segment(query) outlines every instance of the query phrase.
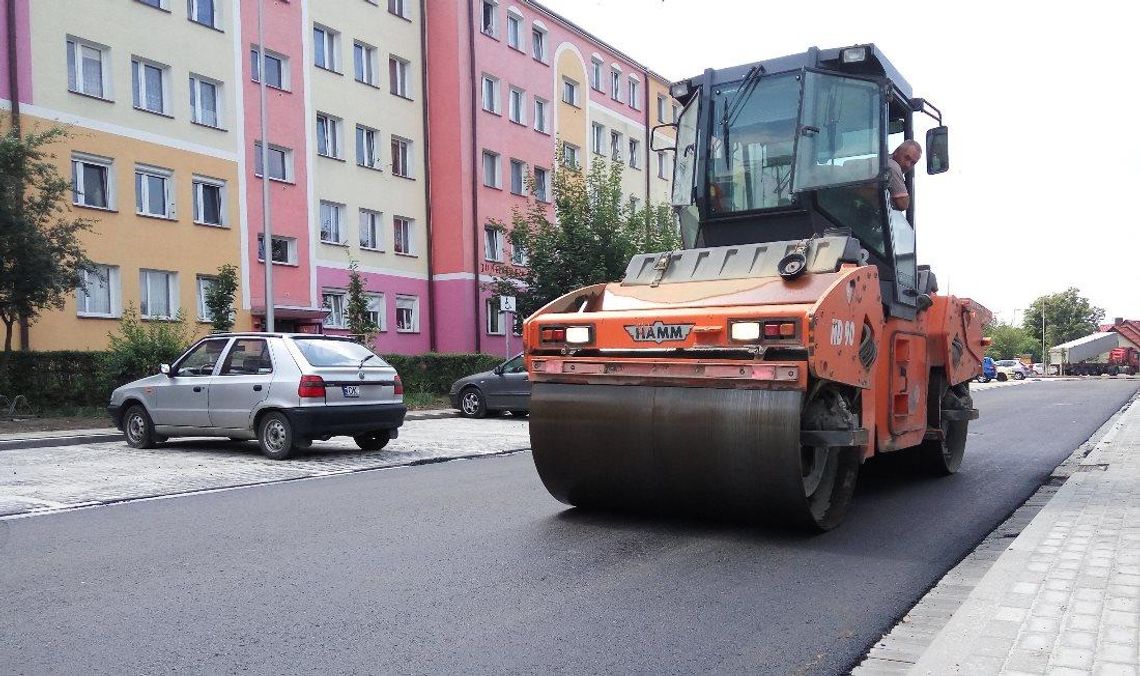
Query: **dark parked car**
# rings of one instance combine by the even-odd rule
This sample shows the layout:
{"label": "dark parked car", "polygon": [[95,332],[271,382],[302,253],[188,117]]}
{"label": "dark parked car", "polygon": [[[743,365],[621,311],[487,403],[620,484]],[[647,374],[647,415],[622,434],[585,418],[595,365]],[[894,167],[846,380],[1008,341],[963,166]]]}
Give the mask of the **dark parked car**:
{"label": "dark parked car", "polygon": [[457,380],[452,386],[449,394],[452,406],[458,409],[463,417],[481,418],[507,411],[517,416],[526,416],[529,410],[530,384],[522,354],[519,354],[490,371],[478,373]]}

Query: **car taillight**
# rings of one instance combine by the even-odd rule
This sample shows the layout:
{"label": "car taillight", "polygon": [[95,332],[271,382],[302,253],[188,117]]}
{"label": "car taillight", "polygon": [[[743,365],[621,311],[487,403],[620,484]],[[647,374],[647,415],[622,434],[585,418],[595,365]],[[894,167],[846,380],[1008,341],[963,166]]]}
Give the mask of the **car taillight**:
{"label": "car taillight", "polygon": [[325,383],[322,377],[313,375],[303,375],[298,386],[298,396],[302,398],[324,398],[326,393],[325,390]]}
{"label": "car taillight", "polygon": [[397,374],[394,379],[394,395],[403,395],[404,390],[400,376]]}

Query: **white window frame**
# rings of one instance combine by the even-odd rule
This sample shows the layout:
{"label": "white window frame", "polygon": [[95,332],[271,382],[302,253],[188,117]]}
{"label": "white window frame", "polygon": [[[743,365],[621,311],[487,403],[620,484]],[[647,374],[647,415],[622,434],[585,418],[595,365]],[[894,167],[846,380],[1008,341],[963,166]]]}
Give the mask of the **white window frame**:
{"label": "white window frame", "polygon": [[[174,180],[173,171],[168,169],[139,164],[135,166],[134,176],[135,190],[136,214],[142,216],[167,219],[173,220],[176,216],[174,200]],[[162,200],[163,210],[160,214],[149,211],[152,185],[149,179],[156,179],[162,181]]]}
{"label": "white window frame", "polygon": [[384,293],[380,292],[369,292],[364,294],[367,306],[366,314],[373,315],[369,317],[380,332],[387,332],[386,317],[386,301]]}
{"label": "white window frame", "polygon": [[392,14],[406,19],[408,18],[407,7],[407,0],[388,0],[388,11]]}
{"label": "white window frame", "polygon": [[499,336],[505,335],[505,313],[498,310],[500,306],[499,296],[493,296],[485,300],[486,330],[486,335]]}
{"label": "white window frame", "polygon": [[602,75],[604,66],[604,62],[600,59],[596,58],[592,58],[591,62],[590,85],[595,91],[604,92],[604,87],[602,79]]}
{"label": "white window frame", "polygon": [[[374,87],[378,87],[378,51],[376,47],[358,40],[353,40],[353,49],[354,79],[358,82]],[[359,53],[362,57],[358,58]]]}
{"label": "white window frame", "polygon": [[[132,105],[137,110],[170,117],[170,66],[135,55],[131,59],[132,81]],[[148,67],[158,71],[160,92],[159,97],[160,108],[156,110],[148,106],[149,93],[146,89],[147,83],[146,73]]]}
{"label": "white window frame", "polygon": [[[289,57],[267,49],[265,53],[266,60],[276,60],[279,64],[280,81],[276,83],[267,81],[265,86],[284,91],[290,91],[290,78]],[[251,71],[251,81],[259,83],[261,74],[261,53],[258,45],[252,45],[250,49]]]}
{"label": "white window frame", "polygon": [[662,179],[669,179],[668,175],[667,158],[664,151],[658,151],[657,155],[658,159],[657,176]]}
{"label": "white window frame", "polygon": [[534,129],[539,132],[545,134],[549,134],[549,121],[548,117],[549,111],[549,101],[536,96],[534,99],[534,110],[535,116]]}
{"label": "white window frame", "polygon": [[507,42],[508,46],[520,52],[525,51],[524,28],[524,18],[516,13],[508,10],[507,15]]}
{"label": "white window frame", "polygon": [[610,84],[610,96],[613,101],[622,102],[621,95],[621,71],[617,69],[611,69]]}
{"label": "white window frame", "polygon": [[[285,242],[286,261],[273,261],[273,265],[297,265],[297,242],[296,238],[273,235],[272,242]],[[264,262],[263,234],[258,233],[257,238],[257,254],[259,262]]]}
{"label": "white window frame", "polygon": [[[342,73],[339,56],[340,32],[321,24],[313,24],[313,65],[320,69],[336,73]],[[323,63],[318,63],[318,53],[322,56]]]}
{"label": "white window frame", "polygon": [[573,144],[563,142],[563,156],[564,166],[573,169],[580,169],[582,166],[580,148]]}
{"label": "white window frame", "polygon": [[631,169],[640,170],[640,157],[641,153],[640,148],[640,140],[631,136],[629,139],[629,153],[628,164]]}
{"label": "white window frame", "polygon": [[[111,101],[113,96],[111,87],[112,83],[110,75],[110,47],[69,35],[66,38],[68,77],[68,88],[70,92]],[[85,82],[83,68],[83,48],[91,49],[99,53],[100,79],[98,92],[88,91]]]}
{"label": "white window frame", "polygon": [[[414,219],[402,216],[393,216],[393,242],[392,249],[394,253],[399,255],[416,256],[415,227],[415,223]],[[398,233],[403,230],[403,234]]]}
{"label": "white window frame", "polygon": [[548,32],[538,27],[532,27],[532,55],[534,59],[542,63],[547,63],[547,53],[546,45]]}
{"label": "white window frame", "polygon": [[[361,249],[373,251],[383,251],[382,233],[383,229],[383,214],[379,211],[363,208],[359,208],[359,245]],[[370,241],[366,241],[365,233],[370,233]]]}
{"label": "white window frame", "polygon": [[492,37],[497,37],[498,23],[498,3],[494,0],[482,0],[480,7],[480,31],[485,35]]}
{"label": "white window frame", "polygon": [[[118,318],[121,314],[121,297],[120,270],[118,266],[94,264],[94,270],[80,270],[80,284],[76,289],[76,299],[77,317]],[[93,296],[86,291],[92,275],[105,275],[107,294],[107,312],[101,312],[90,309],[92,304],[87,300]]]}
{"label": "white window frame", "polygon": [[490,188],[501,189],[502,185],[501,176],[501,158],[500,154],[484,149],[482,153],[481,166],[483,178],[483,185]]}
{"label": "white window frame", "polygon": [[[274,181],[289,182],[293,182],[293,153],[292,149],[287,148],[270,143],[269,148],[270,153],[282,153],[282,157],[283,169],[285,174],[283,178],[274,176],[269,176],[269,180]],[[255,159],[254,157],[254,175],[261,178],[263,173],[258,170],[257,165],[261,160],[261,148],[262,142],[255,139],[254,144]]]}
{"label": "white window frame", "polygon": [[188,0],[187,6],[188,8],[188,19],[192,22],[215,29],[221,30],[221,12],[220,7],[222,0],[209,0],[213,10],[210,24],[198,19],[198,10],[202,0]]}
{"label": "white window frame", "polygon": [[169,11],[168,0],[135,0],[139,3],[156,9],[164,10]]}
{"label": "white window frame", "polygon": [[667,96],[659,94],[657,97],[657,115],[659,123],[666,123],[665,114],[667,106]]}
{"label": "white window frame", "polygon": [[389,59],[390,93],[399,97],[411,100],[414,95],[412,89],[412,79],[410,76],[411,66],[411,62],[396,55],[390,54]]}
{"label": "white window frame", "polygon": [[196,278],[197,320],[200,322],[213,322],[213,317],[206,303],[206,296],[209,288],[217,279],[216,277],[198,274]]}
{"label": "white window frame", "polygon": [[[521,160],[511,158],[510,163],[510,193],[517,195],[525,195],[526,188],[525,183],[526,163]],[[517,190],[516,187],[516,180],[517,182]]]}
{"label": "white window frame", "polygon": [[[170,320],[176,318],[179,310],[178,277],[178,272],[166,270],[148,269],[139,270],[139,291],[140,295],[139,314],[141,319],[164,320]],[[149,279],[150,275],[165,275],[168,299],[167,314],[155,314],[149,311],[152,303],[149,297],[150,288]]]}
{"label": "white window frame", "polygon": [[484,230],[484,260],[494,262],[503,262],[505,250],[504,241],[504,232],[500,227],[492,225],[485,225]]}
{"label": "white window frame", "polygon": [[568,104],[576,107],[580,107],[580,84],[576,81],[563,75],[562,82],[562,101]]}
{"label": "white window frame", "polygon": [[501,114],[500,93],[500,79],[485,73],[483,73],[481,83],[481,104],[484,111],[496,114]]}
{"label": "white window frame", "polygon": [[392,158],[392,175],[410,179],[415,179],[413,163],[413,141],[403,137],[392,135],[390,146]]}
{"label": "white window frame", "polygon": [[[218,129],[224,129],[223,108],[223,82],[196,74],[192,72],[189,77],[191,105],[191,121],[196,124]],[[203,114],[202,98],[202,88],[206,85],[212,86],[214,90],[214,125],[206,120]]]}
{"label": "white window frame", "polygon": [[[115,210],[115,176],[113,164],[113,159],[84,153],[74,152],[71,157],[72,169],[72,182],[73,204],[94,209]],[[101,168],[105,173],[105,187],[106,205],[90,204],[84,201],[85,193],[80,176],[80,166],[88,166]]]}
{"label": "white window frame", "polygon": [[508,104],[508,116],[511,122],[519,124],[526,125],[526,91],[515,87],[509,87]]}
{"label": "white window frame", "polygon": [[[380,149],[381,135],[379,131],[373,128],[358,124],[355,128],[355,150],[357,166],[379,171],[383,171],[382,154]],[[371,158],[368,157],[369,145],[371,145]]]}
{"label": "white window frame", "polygon": [[635,110],[640,110],[640,81],[631,75],[628,80],[628,105]]}
{"label": "white window frame", "polygon": [[[227,227],[228,223],[226,216],[227,192],[225,180],[195,175],[192,177],[193,213],[193,220],[195,224],[213,227]],[[219,195],[219,223],[214,223],[204,220],[203,215],[205,211],[205,186],[217,188]]]}
{"label": "white window frame", "polygon": [[619,162],[623,161],[622,152],[624,149],[624,135],[620,132],[616,130],[610,130],[610,159],[615,162]]}
{"label": "white window frame", "polygon": [[599,155],[604,155],[604,137],[605,129],[604,125],[594,122],[591,126],[591,149],[594,154]]}
{"label": "white window frame", "polygon": [[325,318],[323,322],[324,327],[336,329],[343,329],[347,328],[346,306],[347,304],[347,294],[344,290],[330,289],[322,289],[322,306],[329,310],[329,314]]}
{"label": "white window frame", "polygon": [[345,204],[320,199],[318,210],[320,232],[319,236],[321,243],[346,246],[347,242],[345,235],[345,220],[344,215],[346,208]]}
{"label": "white window frame", "polygon": [[[533,190],[536,200],[546,203],[550,203],[550,170],[543,167],[534,167],[534,186]],[[539,175],[541,171],[541,178]]]}
{"label": "white window frame", "polygon": [[[343,159],[343,119],[323,112],[317,112],[315,120],[316,128],[316,149],[319,156],[335,159]],[[326,152],[321,152],[322,142]],[[322,121],[324,128],[322,132]]]}
{"label": "white window frame", "polygon": [[[419,322],[419,298],[416,296],[396,295],[396,311],[397,325],[396,329],[397,333],[417,333],[420,331]],[[401,310],[405,310],[410,312],[410,321],[405,327],[400,325]]]}
{"label": "white window frame", "polygon": [[518,266],[527,266],[529,263],[529,256],[524,247],[516,244],[512,244],[511,249],[511,264]]}

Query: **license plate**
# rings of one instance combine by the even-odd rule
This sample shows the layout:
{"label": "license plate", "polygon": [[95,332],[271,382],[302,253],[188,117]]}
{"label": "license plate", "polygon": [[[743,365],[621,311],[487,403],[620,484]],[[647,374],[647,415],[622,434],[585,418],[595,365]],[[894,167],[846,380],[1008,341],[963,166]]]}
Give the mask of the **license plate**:
{"label": "license plate", "polygon": [[358,398],[360,395],[360,385],[343,385],[342,388],[343,396],[346,398]]}

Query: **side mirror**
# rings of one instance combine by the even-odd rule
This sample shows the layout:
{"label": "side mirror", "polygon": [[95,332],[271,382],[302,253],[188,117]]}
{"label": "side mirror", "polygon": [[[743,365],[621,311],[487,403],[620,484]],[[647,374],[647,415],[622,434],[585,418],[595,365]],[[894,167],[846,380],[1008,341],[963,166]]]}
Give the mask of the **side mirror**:
{"label": "side mirror", "polygon": [[679,128],[678,123],[665,123],[653,126],[650,137],[650,149],[654,152],[676,150],[676,145],[668,146],[658,147],[656,133],[658,129],[671,128],[676,133]]}
{"label": "side mirror", "polygon": [[932,175],[943,173],[949,169],[948,144],[948,126],[938,126],[927,131],[926,140],[927,162],[927,174]]}
{"label": "side mirror", "polygon": [[164,363],[159,366],[160,373],[169,377],[173,377],[173,373],[169,364]]}
{"label": "side mirror", "polygon": [[504,371],[504,369],[503,365],[498,365],[500,366],[496,366],[493,372],[497,375],[503,375]]}

